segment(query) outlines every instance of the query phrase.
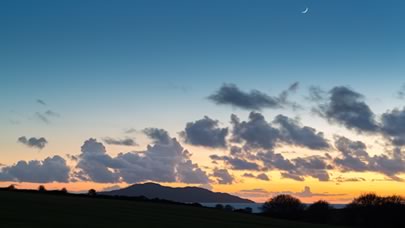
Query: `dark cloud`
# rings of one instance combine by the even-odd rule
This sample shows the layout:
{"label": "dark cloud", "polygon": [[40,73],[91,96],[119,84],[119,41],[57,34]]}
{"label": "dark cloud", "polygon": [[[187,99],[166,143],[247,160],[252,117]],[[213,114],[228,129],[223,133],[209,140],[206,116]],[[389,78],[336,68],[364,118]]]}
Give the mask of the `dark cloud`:
{"label": "dark cloud", "polygon": [[397,96],[398,94],[398,98],[403,99],[405,99],[405,84],[403,84],[400,90],[399,89]]}
{"label": "dark cloud", "polygon": [[334,162],[345,171],[353,171],[362,172],[366,171],[370,169],[368,166],[369,156],[366,150],[366,146],[363,142],[350,140],[344,137],[336,137],[335,146],[337,150],[341,152],[342,157],[334,158]]}
{"label": "dark cloud", "polygon": [[232,133],[232,141],[235,142],[240,143],[244,142],[245,147],[250,148],[256,148],[273,149],[276,145],[277,142],[280,137],[280,133],[279,130],[273,127],[267,122],[262,114],[254,112],[249,113],[249,121],[241,121],[234,113],[231,117],[231,122],[233,126]]}
{"label": "dark cloud", "polygon": [[124,133],[129,134],[135,133],[139,131],[134,128],[128,128],[130,129],[126,129],[125,128]]}
{"label": "dark cloud", "polygon": [[362,182],[367,180],[365,178],[357,177],[347,178],[339,176],[340,177],[337,177],[333,180],[340,183],[345,182]]}
{"label": "dark cloud", "polygon": [[166,138],[162,137],[162,133],[167,132],[163,130],[154,129],[149,132],[154,136],[155,141],[154,145],[149,145],[145,151],[135,152],[121,153],[114,157],[108,155],[103,144],[98,142],[94,139],[89,139],[84,143],[77,167],[79,171],[75,173],[76,179],[107,183],[115,183],[120,182],[133,183],[146,181],[169,182],[180,182],[194,184],[208,184],[209,180],[207,175],[198,165],[193,163],[190,159],[190,153],[181,146],[175,138],[171,139],[168,133]]}
{"label": "dark cloud", "polygon": [[167,131],[163,129],[153,128],[147,128],[143,130],[144,134],[145,134],[154,141],[154,143],[164,144],[168,144],[171,140],[171,139]]}
{"label": "dark cloud", "polygon": [[245,148],[251,149],[260,148],[268,150],[273,150],[279,143],[304,147],[311,149],[321,150],[325,150],[330,148],[329,142],[324,136],[323,132],[318,132],[313,128],[306,126],[302,126],[301,123],[296,120],[287,117],[283,115],[276,116],[272,124],[266,121],[263,115],[255,112],[251,112],[248,121],[242,121],[235,115],[231,115],[232,131],[232,135],[231,140],[236,143],[243,143]]}
{"label": "dark cloud", "polygon": [[46,102],[41,99],[37,99],[36,102],[39,104],[46,106],[47,105]]}
{"label": "dark cloud", "polygon": [[20,161],[14,165],[8,166],[2,168],[0,174],[0,180],[5,181],[31,182],[36,183],[62,182],[68,182],[70,169],[67,165],[65,160],[59,156],[55,156],[53,157],[49,157],[42,161],[37,160],[25,161]]}
{"label": "dark cloud", "polygon": [[362,142],[358,141],[353,141],[344,137],[336,137],[335,146],[341,154],[340,156],[334,159],[335,164],[344,171],[351,171],[364,172],[368,171],[381,173],[394,180],[399,181],[403,181],[398,175],[405,172],[405,157],[403,153],[400,148],[395,149],[390,156],[384,154],[371,156],[368,154],[366,145]]}
{"label": "dark cloud", "polygon": [[209,117],[205,116],[203,119],[192,122],[187,123],[184,131],[179,134],[184,138],[186,143],[194,145],[215,148],[226,148],[226,137],[228,133],[228,128],[220,128],[217,120],[210,119]]}
{"label": "dark cloud", "polygon": [[212,176],[215,177],[219,185],[220,184],[230,184],[234,183],[235,180],[233,176],[225,169],[221,169],[215,168],[213,171]]}
{"label": "dark cloud", "polygon": [[42,149],[45,147],[48,142],[44,137],[37,138],[33,137],[32,137],[28,139],[24,136],[22,136],[18,138],[18,142],[23,144],[29,147],[35,148]]}
{"label": "dark cloud", "polygon": [[283,115],[278,115],[273,122],[279,125],[281,129],[279,129],[281,137],[283,141],[290,144],[299,146],[303,146],[311,149],[320,150],[328,149],[329,145],[328,140],[324,138],[324,134],[322,132],[318,132],[313,128],[306,126],[301,126],[299,122],[293,119],[287,117]]}
{"label": "dark cloud", "polygon": [[121,139],[116,139],[108,137],[107,137],[103,139],[104,142],[111,145],[115,145],[128,146],[136,146],[137,144],[134,139],[129,138]]}
{"label": "dark cloud", "polygon": [[35,113],[35,117],[44,123],[48,124],[52,122],[51,121],[50,119],[56,117],[60,117],[60,114],[57,113],[51,110],[46,110],[48,111],[41,113],[43,112],[37,112]]}
{"label": "dark cloud", "polygon": [[55,112],[51,110],[47,110],[44,114],[50,117],[60,117],[60,114]]}
{"label": "dark cloud", "polygon": [[254,174],[250,173],[245,173],[241,176],[244,177],[251,178],[255,178],[256,176]]}
{"label": "dark cloud", "polygon": [[348,194],[335,194],[326,192],[322,193],[316,193],[312,192],[310,187],[309,186],[305,186],[303,190],[298,192],[287,191],[271,192],[264,189],[260,189],[242,190],[235,194],[244,197],[270,197],[282,194],[294,195],[293,196],[302,198],[319,197],[326,197],[343,196]]}
{"label": "dark cloud", "polygon": [[262,174],[255,175],[251,173],[245,173],[241,176],[244,177],[249,178],[253,178],[265,181],[270,181],[270,178],[264,173],[260,173]]}
{"label": "dark cloud", "polygon": [[44,123],[49,124],[50,122],[50,121],[45,114],[39,113],[41,112],[36,112],[35,115],[37,118],[38,119]]}
{"label": "dark cloud", "polygon": [[405,108],[401,109],[403,110],[397,109],[395,109],[391,111],[388,111],[381,116],[381,126],[382,124],[381,130],[384,136],[389,139],[394,145],[399,146],[404,146],[405,144]]}
{"label": "dark cloud", "polygon": [[270,178],[264,173],[260,173],[262,174],[259,174],[255,177],[258,179],[266,181],[270,181]]}
{"label": "dark cloud", "polygon": [[327,97],[327,93],[318,86],[311,86],[309,89],[309,96],[307,98],[308,100],[316,102],[320,102],[324,101]]}
{"label": "dark cloud", "polygon": [[367,104],[363,101],[364,97],[360,94],[346,87],[343,86],[339,87],[335,87],[329,91],[328,96],[325,103],[321,103],[318,107],[318,112],[325,118],[329,121],[337,123],[342,125],[349,129],[353,129],[360,132],[376,132],[379,128],[375,120],[375,116]]}
{"label": "dark cloud", "polygon": [[290,86],[287,90],[283,91],[279,96],[273,97],[266,94],[257,90],[252,90],[249,92],[245,92],[239,89],[236,85],[232,84],[225,84],[217,91],[213,94],[208,97],[211,100],[217,104],[222,105],[229,105],[240,108],[248,110],[260,110],[264,108],[281,108],[287,105],[292,105],[288,100],[289,94],[296,91],[298,88],[298,83],[296,82]]}
{"label": "dark cloud", "polygon": [[303,190],[300,192],[284,192],[284,193],[293,195],[299,197],[305,198],[314,197],[324,197],[339,196],[343,196],[347,194],[333,194],[325,192],[326,193],[314,193],[312,192],[310,187],[309,186],[305,186]]}
{"label": "dark cloud", "polygon": [[223,161],[233,169],[236,170],[258,170],[260,169],[259,165],[253,162],[249,162],[249,161],[243,159],[237,158],[230,156],[224,156],[212,155],[209,157],[213,160],[219,161]]}

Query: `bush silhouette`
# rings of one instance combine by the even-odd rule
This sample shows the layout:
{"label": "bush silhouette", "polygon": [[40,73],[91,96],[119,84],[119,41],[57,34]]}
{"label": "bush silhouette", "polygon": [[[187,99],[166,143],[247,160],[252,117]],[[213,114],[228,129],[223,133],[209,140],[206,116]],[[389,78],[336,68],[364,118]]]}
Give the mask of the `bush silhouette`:
{"label": "bush silhouette", "polygon": [[8,186],[7,189],[8,190],[12,191],[15,190],[16,190],[16,188],[14,184],[12,184]]}
{"label": "bush silhouette", "polygon": [[66,188],[62,188],[60,191],[62,192],[60,193],[66,193],[64,194],[68,193],[67,189]]}
{"label": "bush silhouette", "polygon": [[224,209],[224,206],[221,204],[216,204],[215,207],[217,209],[222,209],[220,210]]}
{"label": "bush silhouette", "polygon": [[330,210],[333,209],[328,202],[323,200],[319,200],[310,205],[306,210],[306,219],[309,221],[319,223],[325,223],[328,221],[330,214]]}
{"label": "bush silhouette", "polygon": [[41,185],[38,187],[38,191],[41,192],[46,192],[46,189],[44,185]]}
{"label": "bush silhouette", "polygon": [[296,219],[300,218],[305,207],[298,198],[296,198],[290,195],[285,194],[281,194],[276,196],[265,202],[262,208],[263,213],[272,216],[282,218],[292,219]]}
{"label": "bush silhouette", "polygon": [[235,208],[230,205],[226,205],[224,208],[224,210],[229,211],[233,211],[234,209]]}
{"label": "bush silhouette", "polygon": [[91,196],[96,196],[97,194],[95,189],[91,189],[88,191],[88,195]]}
{"label": "bush silhouette", "polygon": [[382,197],[377,195],[373,193],[367,193],[369,194],[364,194],[356,198],[347,206],[346,211],[346,219],[350,224],[371,227],[405,227],[405,220],[403,217],[405,214],[405,198],[398,196],[392,196]]}

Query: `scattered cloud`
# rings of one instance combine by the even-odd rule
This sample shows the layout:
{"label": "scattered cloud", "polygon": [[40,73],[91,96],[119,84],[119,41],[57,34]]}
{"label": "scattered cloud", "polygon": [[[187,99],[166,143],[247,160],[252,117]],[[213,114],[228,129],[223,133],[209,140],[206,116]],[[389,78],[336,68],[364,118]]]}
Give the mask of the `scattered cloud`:
{"label": "scattered cloud", "polygon": [[400,148],[395,148],[391,155],[387,155],[385,154],[370,156],[367,151],[367,146],[363,142],[359,141],[353,141],[347,138],[343,137],[336,137],[335,146],[340,153],[340,156],[334,159],[334,163],[343,171],[349,171],[364,172],[368,171],[381,173],[394,180],[399,181],[404,181],[398,175],[405,172],[405,157],[403,153]]}
{"label": "scattered cloud", "polygon": [[32,137],[28,139],[24,136],[20,136],[17,141],[22,144],[26,145],[26,146],[34,148],[43,149],[45,147],[48,142],[44,137],[36,138],[37,137]]}
{"label": "scattered cloud", "polygon": [[213,148],[226,148],[226,137],[228,134],[228,128],[219,128],[219,121],[210,118],[206,116],[204,118],[196,121],[187,123],[184,131],[180,133],[181,137],[185,140],[186,143],[197,146],[201,146]]}
{"label": "scattered cloud", "polygon": [[280,133],[278,129],[274,128],[271,124],[267,122],[262,114],[255,112],[250,112],[248,121],[241,121],[236,115],[232,114],[231,117],[231,122],[233,126],[232,133],[232,141],[238,143],[244,142],[244,148],[254,148],[273,149],[276,145],[277,141],[280,137]]}
{"label": "scattered cloud", "polygon": [[398,94],[397,94],[399,99],[405,99],[405,85],[404,83],[398,92]]}
{"label": "scattered cloud", "polygon": [[298,88],[299,84],[296,82],[290,86],[287,90],[283,91],[279,96],[270,96],[260,91],[256,90],[252,90],[249,92],[245,92],[241,90],[234,84],[225,84],[218,90],[207,98],[219,105],[228,105],[239,108],[249,110],[254,110],[258,111],[267,108],[282,108],[286,106],[297,106],[287,100],[290,94],[295,92]]}
{"label": "scattered cloud", "polygon": [[82,147],[82,152],[79,157],[79,161],[77,165],[78,170],[75,174],[75,178],[81,180],[85,180],[104,183],[115,183],[120,182],[133,183],[145,181],[170,182],[180,182],[194,184],[205,184],[209,183],[208,175],[196,164],[192,163],[189,152],[183,148],[175,138],[172,139],[168,136],[163,138],[161,134],[167,131],[155,129],[146,132],[148,134],[153,135],[155,139],[155,145],[149,145],[145,151],[136,152],[120,153],[115,157],[109,156],[103,144],[94,139],[87,140]]}
{"label": "scattered cloud", "polygon": [[381,130],[383,135],[387,138],[396,146],[404,146],[405,144],[405,108],[401,109],[403,110],[397,109],[395,109],[391,111],[388,111],[382,115],[381,119],[382,123]]}
{"label": "scattered cloud", "polygon": [[112,145],[129,146],[136,146],[137,144],[134,139],[129,138],[121,139],[109,138],[111,137],[102,138],[104,139],[102,140],[107,144]]}
{"label": "scattered cloud", "polygon": [[270,178],[264,173],[262,173],[256,176],[256,178],[260,180],[266,181],[270,181]]}
{"label": "scattered cloud", "polygon": [[234,183],[235,179],[226,169],[222,169],[214,168],[212,175],[212,176],[216,178],[218,184],[230,184]]}
{"label": "scattered cloud", "polygon": [[25,161],[20,161],[13,165],[9,166],[3,167],[0,172],[0,181],[10,181],[27,182],[38,183],[61,182],[69,182],[69,177],[70,169],[67,165],[65,160],[61,157],[56,155],[57,156],[49,157],[42,161],[37,160]]}
{"label": "scattered cloud", "polygon": [[[343,86],[338,87],[334,87],[328,92],[327,97],[324,97],[325,102],[321,102],[316,109],[320,115],[326,119],[331,122],[337,123],[346,127],[346,128],[355,130],[359,132],[368,132],[375,133],[379,128],[378,124],[376,123],[375,116],[367,104],[363,101],[364,97],[363,95]],[[316,99],[324,95],[316,90],[314,90],[310,96]]]}
{"label": "scattered cloud", "polygon": [[102,189],[101,190],[101,191],[106,192],[120,189],[121,187],[118,185],[113,185],[111,186],[106,187]]}
{"label": "scattered cloud", "polygon": [[159,144],[168,144],[171,140],[171,139],[167,131],[163,129],[153,128],[147,128],[143,130],[143,133],[147,135],[150,139],[152,139],[154,143]]}
{"label": "scattered cloud", "polygon": [[46,106],[47,105],[45,101],[41,99],[37,99],[36,102],[39,104]]}
{"label": "scattered cloud", "polygon": [[273,122],[280,126],[279,132],[280,130],[280,136],[283,141],[289,144],[306,147],[310,149],[319,150],[325,150],[330,147],[328,141],[324,136],[323,132],[318,132],[313,128],[306,126],[301,126],[298,121],[287,117],[283,115],[278,115]]}

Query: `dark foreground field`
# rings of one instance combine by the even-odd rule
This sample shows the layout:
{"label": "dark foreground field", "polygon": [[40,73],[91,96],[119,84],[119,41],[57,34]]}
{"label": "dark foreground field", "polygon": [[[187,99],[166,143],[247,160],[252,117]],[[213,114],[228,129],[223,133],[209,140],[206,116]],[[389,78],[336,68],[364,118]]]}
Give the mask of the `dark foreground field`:
{"label": "dark foreground field", "polygon": [[110,227],[181,227],[194,228],[198,227],[215,228],[224,228],[228,227],[235,228],[241,227],[252,228],[257,227],[280,228],[291,228],[295,227],[312,228],[335,227],[326,225],[317,225],[279,220],[253,215],[222,211],[209,208],[201,208],[188,206],[164,204],[149,202],[137,202],[121,200],[92,198],[64,195],[52,195],[26,192],[0,191],[0,227],[5,228],[32,227],[50,227],[54,228],[65,227]]}

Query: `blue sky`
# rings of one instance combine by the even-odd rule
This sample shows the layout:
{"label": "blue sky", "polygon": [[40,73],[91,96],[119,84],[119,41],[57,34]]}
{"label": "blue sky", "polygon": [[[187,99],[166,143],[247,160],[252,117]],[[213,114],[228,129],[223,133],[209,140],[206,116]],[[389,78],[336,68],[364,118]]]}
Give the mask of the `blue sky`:
{"label": "blue sky", "polygon": [[[12,110],[33,105],[32,100],[38,98],[45,99],[61,112],[80,109],[84,116],[94,116],[96,112],[110,112],[114,110],[141,111],[144,117],[160,112],[159,106],[168,109],[174,108],[184,114],[184,104],[201,114],[211,106],[204,98],[214,91],[223,83],[234,83],[244,89],[258,89],[274,95],[297,80],[303,88],[312,85],[320,85],[328,88],[337,85],[349,85],[366,94],[392,97],[399,88],[398,81],[404,73],[405,48],[403,44],[405,33],[403,25],[405,4],[401,1],[304,1],[92,1],[2,1],[0,11],[1,40],[0,45],[1,96],[10,99],[2,99],[3,115]],[[310,7],[308,15],[301,13],[306,7]]]}
{"label": "blue sky", "polygon": [[[148,127],[166,128],[173,136],[184,129],[185,123],[199,119],[205,115],[220,120],[222,125],[228,125],[230,113],[235,113],[245,119],[250,111],[214,105],[207,97],[216,91],[225,83],[233,83],[244,91],[256,89],[275,97],[294,82],[299,82],[299,89],[292,99],[304,106],[306,110],[263,110],[264,115],[270,119],[278,114],[302,118],[303,122],[328,133],[346,133],[346,131],[327,125],[327,121],[315,117],[310,111],[312,105],[306,98],[309,86],[319,86],[327,90],[335,86],[346,86],[364,95],[366,101],[377,115],[397,107],[402,107],[404,100],[397,99],[397,93],[405,82],[405,2],[401,0],[384,1],[380,0],[237,0],[107,1],[103,0],[95,1],[76,0],[68,1],[0,1],[0,130],[3,158],[0,162],[9,164],[17,159],[39,159],[56,153],[61,154],[78,152],[83,140],[92,137],[124,137],[124,130],[130,128],[142,129]],[[50,140],[49,149],[41,154],[33,154],[16,143],[16,138],[22,135],[45,136]],[[59,114],[50,118],[51,122],[46,124],[37,119],[37,113],[45,113],[48,109]],[[38,104],[37,99],[45,101],[46,105]],[[308,14],[300,13],[309,7]],[[21,154],[16,154],[13,150],[21,150]],[[122,152],[120,147],[113,152]]]}

